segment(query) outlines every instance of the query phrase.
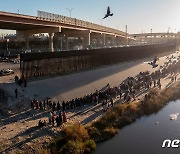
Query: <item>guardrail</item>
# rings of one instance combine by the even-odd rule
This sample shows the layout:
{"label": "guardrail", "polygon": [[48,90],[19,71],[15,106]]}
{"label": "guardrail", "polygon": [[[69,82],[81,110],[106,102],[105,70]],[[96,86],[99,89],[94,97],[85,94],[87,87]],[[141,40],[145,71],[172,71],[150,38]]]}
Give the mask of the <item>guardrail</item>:
{"label": "guardrail", "polygon": [[67,24],[80,27],[90,29],[106,32],[113,33],[117,35],[120,35],[125,36],[126,34],[126,33],[115,29],[104,26],[103,26],[89,22],[74,18],[72,18],[56,14],[54,14],[42,11],[38,11],[37,14],[38,18],[46,20],[50,20],[58,22],[63,24]]}

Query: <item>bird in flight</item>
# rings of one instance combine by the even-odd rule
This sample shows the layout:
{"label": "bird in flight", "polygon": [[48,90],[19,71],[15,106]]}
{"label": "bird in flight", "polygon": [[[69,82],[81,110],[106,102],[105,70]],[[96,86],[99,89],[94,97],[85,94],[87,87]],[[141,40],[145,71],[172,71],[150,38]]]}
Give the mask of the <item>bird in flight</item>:
{"label": "bird in flight", "polygon": [[113,13],[110,12],[110,7],[108,5],[107,12],[107,13],[103,19],[104,19],[110,16],[113,16]]}

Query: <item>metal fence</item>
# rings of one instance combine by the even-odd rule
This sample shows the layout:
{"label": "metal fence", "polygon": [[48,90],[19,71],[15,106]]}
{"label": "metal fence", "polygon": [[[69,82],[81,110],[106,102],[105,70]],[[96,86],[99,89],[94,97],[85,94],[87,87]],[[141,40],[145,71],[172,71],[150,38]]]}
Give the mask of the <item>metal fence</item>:
{"label": "metal fence", "polygon": [[71,72],[75,72],[81,70],[85,70],[95,68],[100,66],[105,65],[113,64],[121,62],[128,61],[136,59],[139,59],[151,56],[156,56],[159,54],[171,51],[175,51],[177,45],[173,44],[159,44],[157,45],[147,45],[143,46],[127,47],[118,48],[104,49],[87,50],[77,51],[61,52],[57,52],[35,53],[21,54],[20,58],[21,62],[21,67],[22,75],[26,77],[26,78],[33,77],[38,77],[47,76],[55,74],[61,74]]}

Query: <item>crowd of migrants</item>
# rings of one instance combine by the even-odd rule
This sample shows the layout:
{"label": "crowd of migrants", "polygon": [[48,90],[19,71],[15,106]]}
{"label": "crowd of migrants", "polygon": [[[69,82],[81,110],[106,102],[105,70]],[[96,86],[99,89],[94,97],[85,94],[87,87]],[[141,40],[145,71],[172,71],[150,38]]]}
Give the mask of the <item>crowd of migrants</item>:
{"label": "crowd of migrants", "polygon": [[[159,70],[156,71],[151,73],[147,71],[145,72],[141,72],[135,77],[129,77],[120,84],[119,86],[112,87],[111,88],[109,83],[103,88],[100,91],[96,90],[95,92],[80,98],[76,98],[69,101],[63,101],[61,104],[58,100],[58,102],[53,102],[49,99],[46,99],[42,101],[40,99],[39,101],[35,99],[31,101],[31,108],[33,109],[46,110],[50,110],[49,115],[49,124],[55,125],[58,126],[62,125],[65,122],[67,122],[66,111],[83,106],[88,104],[95,105],[99,104],[100,102],[102,105],[104,113],[105,112],[111,107],[114,105],[114,99],[118,97],[122,102],[122,103],[129,102],[133,99],[135,100],[136,98],[140,93],[150,89],[154,87],[161,89],[161,78],[163,78],[170,74],[172,78],[172,82],[177,80],[177,74],[179,73],[180,67],[180,56],[177,60],[176,58],[172,56],[173,57],[166,57],[169,61],[162,66],[160,66]],[[39,126],[43,126],[47,124],[44,120],[44,122],[40,120],[39,122]],[[144,98],[148,97],[147,93]],[[16,94],[17,96],[17,92],[15,92]]]}

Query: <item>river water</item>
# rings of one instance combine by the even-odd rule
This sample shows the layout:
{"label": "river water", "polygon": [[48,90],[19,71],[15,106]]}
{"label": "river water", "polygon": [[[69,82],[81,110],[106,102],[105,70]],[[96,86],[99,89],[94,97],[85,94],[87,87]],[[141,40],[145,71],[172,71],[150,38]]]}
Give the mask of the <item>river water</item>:
{"label": "river water", "polygon": [[176,100],[178,101],[171,102],[160,111],[156,114],[153,114],[149,116],[144,116],[135,122],[130,125],[127,126],[120,130],[118,134],[113,138],[112,139],[102,143],[98,145],[96,150],[93,154],[180,154],[180,145],[179,148],[162,148],[162,144],[165,139],[179,139],[180,141],[180,114],[178,115],[176,120],[170,120],[171,117],[168,115],[176,113],[180,113],[180,100]]}

